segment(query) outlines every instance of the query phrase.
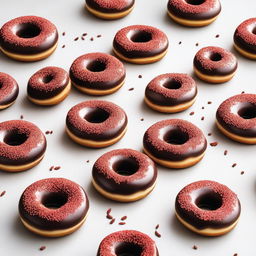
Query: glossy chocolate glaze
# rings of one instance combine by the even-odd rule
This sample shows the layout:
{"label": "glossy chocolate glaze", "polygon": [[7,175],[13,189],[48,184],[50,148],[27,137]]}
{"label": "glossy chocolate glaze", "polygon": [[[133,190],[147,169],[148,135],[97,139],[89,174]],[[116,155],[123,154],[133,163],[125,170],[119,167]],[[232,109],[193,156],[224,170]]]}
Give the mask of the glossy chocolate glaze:
{"label": "glossy chocolate glaze", "polygon": [[180,18],[191,20],[206,20],[211,19],[217,16],[221,11],[221,5],[219,1],[220,0],[190,0],[190,2],[193,2],[198,3],[202,2],[202,4],[190,4],[189,5],[188,0],[169,0],[168,5],[167,7],[169,12],[176,16]]}
{"label": "glossy chocolate glaze", "polygon": [[19,92],[19,87],[15,79],[13,78],[9,75],[5,73],[0,72],[0,106],[6,105],[11,103],[17,99]]}
{"label": "glossy chocolate glaze", "polygon": [[66,120],[66,126],[72,133],[78,137],[85,139],[96,141],[101,141],[110,140],[115,138],[119,135],[126,129],[128,121],[127,117],[123,109],[113,103],[106,101],[94,100],[86,101],[76,105],[68,112]]}
{"label": "glossy chocolate glaze", "polygon": [[231,74],[235,72],[237,68],[238,65],[236,57],[230,52],[222,48],[218,47],[214,47],[210,46],[211,47],[205,47],[198,51],[194,58],[194,67],[202,73],[207,75],[214,76],[226,76]]}
{"label": "glossy chocolate glaze", "polygon": [[181,161],[191,157],[195,157],[199,156],[204,153],[207,147],[207,142],[201,130],[189,122],[181,119],[171,119],[158,122],[151,126],[145,133],[143,139],[143,143],[144,147],[148,152],[154,156],[159,159],[170,161]]}
{"label": "glossy chocolate glaze", "polygon": [[107,153],[100,157],[95,163],[92,170],[92,175],[95,182],[104,190],[110,193],[124,195],[129,195],[138,192],[143,191],[154,185],[157,177],[157,170],[155,165],[153,161],[148,157],[146,155],[134,150],[130,149],[120,149],[118,150],[114,150]]}
{"label": "glossy chocolate glaze", "polygon": [[58,67],[54,67],[50,66],[52,67],[48,67],[41,69],[34,74],[32,76],[29,80],[28,83],[27,88],[27,92],[30,97],[38,99],[48,99],[53,97],[57,95],[63,91],[69,83],[69,76],[67,72],[63,69]]}
{"label": "glossy chocolate glaze", "polygon": [[191,101],[196,97],[197,93],[197,87],[195,81],[189,76],[185,74],[171,73],[169,74],[165,74],[158,76],[151,81],[147,86],[145,91],[145,95],[148,100],[155,104],[163,106],[174,106]]}
{"label": "glossy chocolate glaze", "polygon": [[[33,186],[36,185],[36,187],[29,192],[29,199],[27,195],[25,196],[26,191],[29,187],[23,192],[19,201],[19,213],[22,218],[32,226],[42,230],[50,230],[48,231],[60,230],[70,228],[76,225],[82,221],[85,217],[88,211],[89,207],[89,201],[87,195],[83,189],[77,184],[73,182],[73,186],[77,187],[74,195],[70,196],[67,193],[74,189],[69,185],[71,184],[66,184],[65,187],[70,190],[67,192],[61,189],[61,186],[58,185],[59,180],[62,182],[72,182],[65,179],[59,178],[51,178],[49,179],[41,180],[32,184]],[[54,191],[60,195],[66,196],[67,203],[59,202],[54,202],[49,208],[44,205],[44,201],[47,196],[51,195],[52,189],[46,189],[42,182],[48,180],[52,187]],[[31,209],[28,208],[28,204],[32,204],[34,212],[30,212]],[[79,200],[79,205],[73,205],[74,200]],[[61,203],[62,206],[59,208],[54,206],[54,203],[57,205]],[[60,217],[54,217],[54,215],[60,215]],[[30,203],[31,199],[33,201]]]}
{"label": "glossy chocolate glaze", "polygon": [[[106,4],[106,1],[102,1],[103,3],[102,2],[101,4],[101,0],[85,0],[86,4],[91,8],[104,13],[114,13],[123,12],[129,9],[134,5],[135,1],[136,0],[125,0],[119,1],[118,0],[119,4],[115,3],[116,0],[113,0],[109,2],[111,3]],[[113,2],[113,6],[112,8],[112,4],[111,2]]]}
{"label": "glossy chocolate glaze", "polygon": [[123,63],[113,56],[108,54],[102,53],[91,53],[80,56],[72,63],[70,70],[70,77],[72,82],[79,86],[84,87],[90,89],[105,90],[114,88],[122,83],[125,79],[126,73]]}
{"label": "glossy chocolate glaze", "polygon": [[[43,18],[35,16],[24,16],[13,19],[4,24],[0,31],[0,45],[3,49],[12,53],[27,55],[37,54],[46,51],[51,48],[57,43],[58,39],[58,33],[56,28],[54,24],[47,20]],[[22,36],[19,34],[23,34]]]}
{"label": "glossy chocolate glaze", "polygon": [[237,135],[244,137],[256,137],[256,94],[240,94],[229,98],[222,103],[219,107],[216,114],[216,118],[219,123],[228,131]]}
{"label": "glossy chocolate glaze", "polygon": [[[198,229],[204,229],[208,228],[215,229],[225,228],[231,225],[237,221],[240,215],[241,211],[241,207],[240,202],[236,195],[227,187],[221,184],[214,182],[204,181],[194,182],[194,184],[198,183],[198,187],[187,192],[182,192],[186,187],[177,195],[175,205],[175,209],[177,214],[185,221],[194,227]],[[218,192],[208,183],[216,183],[220,188]],[[204,205],[198,205],[198,203],[204,197]],[[186,197],[185,201],[182,200],[180,194],[185,193],[183,197],[184,199]],[[191,184],[187,186],[188,188]],[[200,186],[200,182],[202,185]]]}
{"label": "glossy chocolate glaze", "polygon": [[31,123],[26,121],[20,120],[14,120],[10,121],[7,121],[0,123],[0,164],[11,165],[13,166],[18,165],[22,165],[30,163],[40,158],[45,152],[47,144],[46,139],[44,135],[38,127]]}

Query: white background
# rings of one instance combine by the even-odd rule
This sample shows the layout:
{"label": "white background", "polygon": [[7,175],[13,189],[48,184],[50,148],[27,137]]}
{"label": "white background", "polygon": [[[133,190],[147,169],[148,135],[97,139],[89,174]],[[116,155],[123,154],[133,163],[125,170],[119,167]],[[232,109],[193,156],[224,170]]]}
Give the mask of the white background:
{"label": "white background", "polygon": [[[23,15],[38,15],[49,19],[58,27],[60,34],[59,46],[56,52],[46,60],[34,63],[20,63],[0,55],[0,71],[8,73],[18,81],[20,88],[20,93],[16,103],[10,108],[0,113],[0,121],[19,119],[20,115],[24,115],[24,119],[36,123],[43,131],[54,130],[53,135],[47,135],[48,146],[45,158],[38,166],[29,171],[13,174],[0,172],[0,191],[6,190],[6,195],[0,199],[0,255],[18,256],[27,256],[42,255],[55,256],[59,255],[94,256],[101,240],[109,233],[123,229],[134,229],[147,233],[156,241],[161,256],[175,256],[204,255],[211,256],[231,256],[235,253],[246,256],[255,255],[256,197],[255,146],[242,145],[228,140],[217,131],[214,123],[216,109],[223,100],[242,91],[255,93],[255,62],[243,58],[236,53],[239,63],[238,72],[231,82],[220,85],[210,85],[197,80],[199,91],[198,98],[194,106],[181,114],[165,115],[151,111],[143,103],[144,90],[148,82],[157,75],[168,72],[181,72],[192,74],[192,61],[195,54],[201,47],[211,45],[220,46],[233,51],[232,38],[234,30],[242,21],[255,15],[256,5],[255,0],[238,1],[222,0],[222,12],[215,23],[203,28],[186,28],[175,24],[166,15],[166,0],[137,0],[135,8],[131,14],[124,19],[113,21],[104,21],[93,17],[84,10],[84,0],[46,0],[42,1],[26,0],[1,0],[0,13],[0,25],[13,18]],[[102,98],[116,103],[126,110],[129,120],[128,132],[120,142],[108,148],[98,150],[86,149],[70,141],[64,132],[66,112],[76,103],[97,97],[90,97],[73,90],[66,100],[57,106],[45,108],[33,105],[26,100],[26,85],[30,76],[39,69],[49,65],[55,65],[68,69],[75,58],[86,53],[98,51],[111,53],[112,41],[117,30],[130,24],[145,24],[155,26],[163,30],[169,37],[170,45],[167,56],[161,61],[154,64],[141,66],[126,64],[127,78],[125,85],[116,93]],[[126,204],[116,203],[103,198],[91,187],[91,167],[98,157],[109,150],[126,147],[141,150],[143,134],[148,127],[157,121],[169,118],[181,118],[191,121],[203,130],[209,142],[218,141],[218,147],[208,147],[205,158],[196,166],[183,170],[170,170],[159,167],[159,177],[157,186],[151,195],[138,202]],[[91,205],[89,216],[84,226],[78,231],[67,237],[54,239],[42,238],[27,231],[19,221],[17,207],[19,198],[23,190],[34,181],[49,177],[65,177],[82,185],[88,193]],[[224,236],[216,238],[206,238],[193,234],[178,223],[174,216],[174,201],[179,190],[189,183],[203,179],[211,179],[226,184],[239,195],[242,206],[242,212],[239,224],[234,231]],[[110,206],[113,210],[113,216],[118,219],[124,215],[128,215],[127,226],[109,225],[104,213]],[[160,239],[154,236],[154,226],[159,223],[159,232],[163,235]],[[85,41],[73,39],[85,32],[89,34]],[[61,170],[49,172],[49,167],[53,165],[61,165]],[[45,251],[40,252],[38,248],[43,245],[47,247]],[[198,251],[191,249],[195,243],[198,247]],[[228,156],[223,155],[224,149],[228,149]],[[66,31],[66,37],[61,36],[62,31]],[[210,138],[206,135],[210,132],[214,133]],[[96,38],[97,34],[102,34],[102,38]],[[236,168],[231,167],[233,163],[237,163]],[[215,34],[220,34],[220,38],[215,38]],[[192,116],[188,115],[192,111],[196,113]],[[201,121],[201,116],[205,116],[205,120]],[[60,48],[64,43],[67,48]],[[144,78],[137,78],[140,73]],[[133,86],[135,91],[128,91]],[[93,35],[94,41],[89,40]],[[206,103],[212,101],[211,106]],[[244,176],[239,173],[245,171]]]}

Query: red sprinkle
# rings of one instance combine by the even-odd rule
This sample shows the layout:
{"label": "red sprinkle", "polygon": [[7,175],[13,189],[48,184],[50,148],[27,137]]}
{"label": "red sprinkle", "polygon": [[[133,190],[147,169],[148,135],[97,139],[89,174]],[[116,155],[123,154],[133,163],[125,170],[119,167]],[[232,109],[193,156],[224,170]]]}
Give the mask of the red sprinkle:
{"label": "red sprinkle", "polygon": [[221,36],[218,34],[214,37],[219,38]]}
{"label": "red sprinkle", "polygon": [[161,234],[157,231],[155,231],[155,236],[158,236],[156,237],[161,238]]}
{"label": "red sprinkle", "polygon": [[181,40],[180,42],[179,40],[179,45],[182,44]]}
{"label": "red sprinkle", "polygon": [[0,194],[0,197],[3,197],[6,193],[6,191],[2,191]]}
{"label": "red sprinkle", "polygon": [[49,170],[52,171],[54,168],[54,166],[51,166]]}
{"label": "red sprinkle", "polygon": [[142,75],[138,75],[138,78],[142,78]]}
{"label": "red sprinkle", "polygon": [[210,143],[210,146],[214,147],[218,145],[218,142],[214,142]]}
{"label": "red sprinkle", "polygon": [[241,175],[242,175],[246,172],[243,171],[241,171]]}
{"label": "red sprinkle", "polygon": [[99,34],[98,36],[97,34],[97,38],[99,38],[103,36]]}
{"label": "red sprinkle", "polygon": [[106,213],[106,214],[110,214],[110,213],[112,210],[113,209],[109,208]]}
{"label": "red sprinkle", "polygon": [[195,250],[199,249],[198,248],[195,244],[192,248]]}
{"label": "red sprinkle", "polygon": [[80,38],[78,37],[77,37],[73,40],[76,41]]}
{"label": "red sprinkle", "polygon": [[62,36],[65,36],[67,34],[64,32],[63,31]]}
{"label": "red sprinkle", "polygon": [[201,118],[202,122],[205,118],[203,115]]}
{"label": "red sprinkle", "polygon": [[46,131],[45,133],[46,135],[50,134],[50,131]]}
{"label": "red sprinkle", "polygon": [[191,116],[195,114],[195,112],[190,112],[189,116],[190,115]]}
{"label": "red sprinkle", "polygon": [[50,134],[53,134],[53,131],[51,129]]}
{"label": "red sprinkle", "polygon": [[212,102],[210,101],[208,101],[207,104],[212,104]]}
{"label": "red sprinkle", "polygon": [[113,216],[109,214],[107,214],[106,217],[108,219],[113,219]]}
{"label": "red sprinkle", "polygon": [[127,219],[127,216],[124,216],[120,219],[123,221]]}
{"label": "red sprinkle", "polygon": [[54,170],[58,170],[61,169],[61,166],[58,166],[54,167]]}
{"label": "red sprinkle", "polygon": [[91,36],[90,41],[93,41],[95,39],[92,37]]}
{"label": "red sprinkle", "polygon": [[83,33],[82,35],[83,37],[88,35],[86,34],[88,33]]}
{"label": "red sprinkle", "polygon": [[157,224],[155,228],[157,230],[159,228],[159,224]]}
{"label": "red sprinkle", "polygon": [[62,48],[65,48],[65,45],[62,45]]}
{"label": "red sprinkle", "polygon": [[213,133],[208,133],[208,136],[211,136],[212,134]]}
{"label": "red sprinkle", "polygon": [[241,94],[244,94],[245,92],[246,91],[242,91]]}
{"label": "red sprinkle", "polygon": [[38,249],[41,251],[45,250],[46,248],[46,246],[42,246]]}
{"label": "red sprinkle", "polygon": [[134,90],[134,88],[130,88],[127,90],[132,91]]}
{"label": "red sprinkle", "polygon": [[119,225],[125,225],[127,223],[125,222],[119,222]]}
{"label": "red sprinkle", "polygon": [[140,121],[144,121],[144,118],[141,118]]}
{"label": "red sprinkle", "polygon": [[205,109],[204,105],[203,107],[202,105],[202,109]]}
{"label": "red sprinkle", "polygon": [[238,256],[238,254],[236,253],[232,256]]}
{"label": "red sprinkle", "polygon": [[194,44],[197,46],[199,46],[199,43]]}
{"label": "red sprinkle", "polygon": [[24,119],[24,116],[22,115],[20,115],[20,119]]}
{"label": "red sprinkle", "polygon": [[224,152],[225,157],[228,153],[228,151],[226,149]]}
{"label": "red sprinkle", "polygon": [[114,218],[108,223],[112,225],[115,221],[115,218]]}
{"label": "red sprinkle", "polygon": [[85,162],[89,163],[91,161],[88,160]]}
{"label": "red sprinkle", "polygon": [[235,164],[232,164],[232,168],[236,167],[237,165],[237,163],[233,163]]}
{"label": "red sprinkle", "polygon": [[81,40],[85,40],[86,39],[82,36],[81,35]]}

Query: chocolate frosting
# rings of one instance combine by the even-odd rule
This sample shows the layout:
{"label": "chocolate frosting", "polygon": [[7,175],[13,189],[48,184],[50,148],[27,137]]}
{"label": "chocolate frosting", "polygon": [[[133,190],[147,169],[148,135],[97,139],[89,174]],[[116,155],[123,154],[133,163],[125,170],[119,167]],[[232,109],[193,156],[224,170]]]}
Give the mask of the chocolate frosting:
{"label": "chocolate frosting", "polygon": [[101,156],[95,163],[92,170],[92,175],[95,182],[104,190],[110,193],[116,194],[127,195],[146,190],[154,184],[156,180],[157,176],[157,170],[155,165],[153,161],[148,157],[144,154],[134,150],[130,149],[117,149],[109,152]]}
{"label": "chocolate frosting", "polygon": [[19,87],[16,81],[16,80],[6,73],[0,72],[0,105],[6,105],[11,103],[17,99],[19,92]]}
{"label": "chocolate frosting", "polygon": [[[221,11],[221,5],[219,0],[206,0],[202,1],[198,0],[169,0],[168,5],[167,7],[169,12],[176,16],[180,18],[192,20],[206,20],[211,19],[217,16]],[[201,2],[201,4],[193,4],[193,2],[197,3]]]}
{"label": "chocolate frosting", "polygon": [[[44,230],[48,230],[50,231],[70,228],[81,222],[87,214],[89,207],[89,201],[84,189],[72,181],[62,178],[49,178],[47,179],[40,180],[30,185],[23,193],[19,202],[19,212],[21,217],[32,226]],[[52,206],[44,205],[45,201],[52,197]],[[58,205],[61,207],[54,207],[54,205]],[[65,199],[65,202],[61,201]]]}
{"label": "chocolate frosting", "polygon": [[244,137],[256,137],[256,94],[240,94],[229,98],[222,103],[219,107],[216,114],[217,121],[228,131],[237,135]]}
{"label": "chocolate frosting", "polygon": [[[122,133],[127,126],[128,121],[125,113],[123,109],[111,102],[100,100],[90,100],[78,104],[70,109],[67,115],[66,120],[66,124],[68,129],[75,135],[81,138],[91,140],[98,141],[102,141],[109,140],[113,139]],[[93,119],[96,120],[92,122],[85,119]]]}
{"label": "chocolate frosting", "polygon": [[151,81],[147,86],[145,91],[145,95],[148,100],[155,104],[163,106],[175,106],[192,100],[196,97],[197,93],[197,87],[195,82],[192,77],[186,74],[171,73],[165,74],[158,76]]}
{"label": "chocolate frosting", "polygon": [[[204,229],[208,228],[215,229],[224,228],[229,226],[236,222],[240,215],[241,209],[240,202],[235,193],[231,191],[228,187],[217,182],[204,180],[205,181],[199,181],[188,185],[181,190],[177,196],[175,205],[176,213],[185,221],[194,227],[198,229]],[[204,205],[200,205],[200,201],[202,201],[203,199]]]}
{"label": "chocolate frosting", "polygon": [[145,132],[143,140],[143,144],[145,149],[154,156],[159,159],[170,161],[181,161],[188,158],[193,157],[199,156],[204,153],[207,147],[207,143],[206,139],[201,130],[191,123],[187,121],[180,119],[169,119],[158,122],[153,125]]}
{"label": "chocolate frosting", "polygon": [[202,73],[207,75],[214,76],[224,76],[229,75],[235,72],[237,68],[238,64],[235,55],[228,51],[222,48],[218,47],[208,46],[210,47],[205,47],[198,51],[194,58],[194,67]]}
{"label": "chocolate frosting", "polygon": [[57,43],[58,39],[58,33],[55,25],[46,19],[36,16],[23,16],[11,20],[4,24],[0,30],[0,45],[3,49],[12,53],[28,55],[37,54],[46,51],[52,47]]}

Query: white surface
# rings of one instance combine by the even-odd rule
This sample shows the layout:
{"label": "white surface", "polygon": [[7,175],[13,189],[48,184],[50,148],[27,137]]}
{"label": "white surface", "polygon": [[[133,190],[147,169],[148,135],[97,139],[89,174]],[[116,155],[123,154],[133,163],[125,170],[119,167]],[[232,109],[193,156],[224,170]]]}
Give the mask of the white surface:
{"label": "white surface", "polygon": [[[172,256],[204,255],[211,256],[231,256],[235,253],[246,256],[255,255],[256,203],[255,146],[240,145],[227,139],[218,132],[214,125],[216,109],[223,100],[242,91],[255,93],[255,62],[244,59],[238,55],[239,67],[237,74],[231,82],[221,85],[211,85],[198,81],[199,93],[198,98],[194,106],[183,113],[171,115],[164,115],[149,110],[143,103],[144,90],[148,82],[157,75],[167,72],[182,72],[191,74],[193,56],[201,47],[212,45],[224,47],[232,51],[232,37],[236,26],[246,19],[255,16],[256,1],[252,0],[240,1],[222,0],[223,9],[220,16],[215,23],[207,27],[195,29],[181,27],[170,21],[166,14],[166,0],[137,0],[135,10],[124,19],[113,21],[103,21],[93,17],[84,10],[84,0],[46,0],[42,1],[26,0],[1,0],[0,15],[0,25],[13,18],[23,15],[37,15],[47,18],[57,25],[60,33],[59,48],[49,59],[34,63],[19,63],[0,55],[0,71],[10,73],[20,84],[20,94],[14,106],[0,113],[0,121],[19,119],[20,115],[24,115],[24,119],[35,123],[44,131],[53,129],[54,135],[47,135],[48,146],[45,158],[38,166],[29,171],[15,174],[0,173],[0,191],[7,190],[6,195],[0,199],[0,255],[18,256],[46,255],[51,256],[62,255],[91,256],[95,255],[100,241],[108,234],[117,230],[134,229],[147,233],[156,241],[161,256]],[[127,64],[127,82],[116,94],[101,98],[113,101],[125,109],[129,119],[129,128],[125,137],[118,143],[111,147],[99,150],[86,149],[77,145],[68,139],[64,132],[66,112],[74,105],[84,100],[93,99],[73,90],[67,99],[56,107],[44,108],[31,105],[26,98],[26,85],[30,76],[40,68],[50,65],[60,66],[68,70],[73,60],[84,53],[99,51],[110,53],[114,35],[117,30],[130,24],[146,24],[155,26],[167,33],[170,41],[169,52],[163,60],[155,64],[139,66]],[[206,155],[202,162],[192,168],[177,171],[160,168],[158,183],[153,193],[146,198],[135,203],[123,204],[112,202],[103,198],[91,187],[91,168],[95,160],[102,154],[112,149],[128,147],[141,151],[143,134],[148,127],[157,121],[169,118],[181,118],[191,121],[202,129],[207,137],[208,132],[213,132],[212,136],[207,138],[208,142],[219,141],[218,147],[208,147]],[[42,238],[27,231],[19,221],[17,207],[19,198],[23,190],[34,181],[49,177],[65,177],[82,185],[88,193],[91,205],[89,216],[84,226],[78,231],[67,237],[55,239]],[[227,235],[216,238],[206,238],[191,233],[178,223],[174,216],[174,200],[179,190],[187,184],[202,179],[211,179],[226,184],[238,194],[242,205],[242,213],[240,221],[236,229]],[[127,214],[127,226],[109,225],[104,213],[110,206],[114,215],[117,219]],[[154,226],[159,223],[159,232],[163,235],[160,239],[154,236]],[[72,41],[85,32],[89,33],[85,41]],[[61,170],[49,172],[49,167],[53,165],[61,165]],[[46,250],[41,252],[37,250],[42,245],[47,246]],[[198,247],[197,252],[191,248],[195,243]],[[226,148],[229,152],[227,156],[222,155]],[[230,167],[234,162],[238,164],[235,168]],[[62,31],[66,31],[66,37],[61,36]],[[195,115],[189,116],[190,111],[195,111]],[[96,38],[96,34],[102,34],[102,38]],[[242,170],[246,171],[244,175],[239,175]],[[67,45],[65,49],[60,48],[63,44]],[[215,38],[215,34],[220,34],[220,38]],[[139,74],[143,75],[142,79],[137,78]],[[201,121],[201,116],[205,116],[205,120]],[[134,86],[134,91],[127,90]],[[92,35],[95,41],[89,40]],[[199,47],[194,46],[198,41]],[[206,103],[212,101],[211,106]],[[146,119],[142,123],[141,118]]]}

